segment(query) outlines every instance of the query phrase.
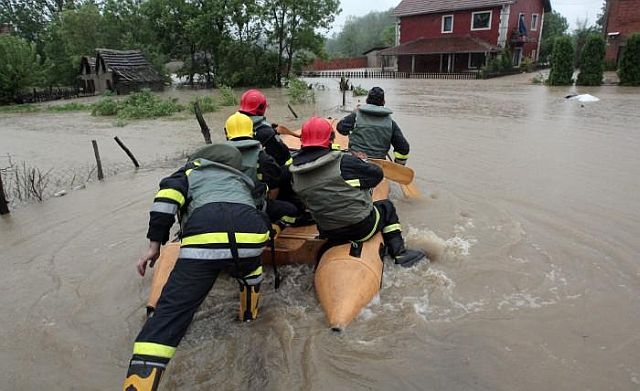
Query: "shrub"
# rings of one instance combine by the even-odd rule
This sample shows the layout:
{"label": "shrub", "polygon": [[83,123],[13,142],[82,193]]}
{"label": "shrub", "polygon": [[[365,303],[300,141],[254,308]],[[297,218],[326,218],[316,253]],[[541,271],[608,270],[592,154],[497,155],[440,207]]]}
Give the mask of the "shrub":
{"label": "shrub", "polygon": [[622,54],[622,58],[618,74],[620,81],[620,85],[640,86],[640,34],[637,33],[630,36],[627,41],[624,51]]}
{"label": "shrub", "polygon": [[353,97],[362,96],[368,95],[368,91],[361,86],[359,85],[353,88]]}
{"label": "shrub", "polygon": [[119,119],[133,119],[152,118],[171,115],[176,112],[183,110],[185,108],[178,104],[176,99],[163,100],[152,94],[150,90],[146,89],[132,94],[120,101],[116,101],[110,97],[103,98],[96,103],[92,111],[92,115],[106,116],[117,115]]}
{"label": "shrub", "polygon": [[152,118],[164,116],[169,116],[176,112],[183,110],[183,107],[177,103],[177,99],[173,98],[169,100],[163,100],[152,94],[150,90],[145,89],[141,91],[134,93],[126,97],[121,103],[118,113],[118,117],[122,119],[133,119]]}
{"label": "shrub", "polygon": [[95,116],[112,116],[118,114],[118,102],[113,99],[109,97],[104,97],[94,104],[91,114]]}
{"label": "shrub", "polygon": [[560,36],[555,39],[553,47],[552,58],[552,65],[548,81],[550,85],[556,86],[563,85],[573,85],[573,77],[574,52],[573,43],[570,37],[566,36]]}
{"label": "shrub", "polygon": [[604,38],[598,34],[590,34],[586,39],[586,41],[580,57],[580,72],[576,81],[576,85],[594,86],[598,86],[602,84],[604,68],[605,44]]}
{"label": "shrub", "polygon": [[228,86],[220,86],[220,94],[218,102],[221,106],[235,106],[239,104],[239,101],[232,88]]}
{"label": "shrub", "polygon": [[289,82],[288,94],[290,98],[292,103],[315,103],[315,94],[313,90],[309,88],[306,82],[296,77],[292,77]]}
{"label": "shrub", "polygon": [[205,96],[199,96],[192,100],[189,104],[189,109],[191,113],[195,113],[194,106],[196,102],[198,103],[202,112],[205,113],[214,112],[218,110],[218,106],[214,100],[209,94]]}
{"label": "shrub", "polygon": [[520,64],[519,68],[522,72],[526,72],[529,73],[534,71],[535,69],[535,64],[533,60],[529,57],[528,56],[523,58]]}

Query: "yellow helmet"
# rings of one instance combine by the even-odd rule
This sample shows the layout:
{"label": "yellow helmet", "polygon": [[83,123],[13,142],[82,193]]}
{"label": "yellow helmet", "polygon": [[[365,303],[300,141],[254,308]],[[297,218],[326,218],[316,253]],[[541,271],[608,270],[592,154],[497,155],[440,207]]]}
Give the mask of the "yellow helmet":
{"label": "yellow helmet", "polygon": [[237,112],[227,118],[225,125],[225,133],[228,140],[243,137],[248,137],[253,138],[253,122],[251,118],[244,114]]}

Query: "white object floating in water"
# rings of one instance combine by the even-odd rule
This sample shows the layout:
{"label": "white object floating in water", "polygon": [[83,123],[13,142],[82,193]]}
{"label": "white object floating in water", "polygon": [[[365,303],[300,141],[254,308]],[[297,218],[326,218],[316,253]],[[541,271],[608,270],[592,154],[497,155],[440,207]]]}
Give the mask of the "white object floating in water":
{"label": "white object floating in water", "polygon": [[564,98],[571,100],[576,100],[580,102],[595,102],[600,100],[599,98],[589,94],[571,94],[573,95],[568,95]]}
{"label": "white object floating in water", "polygon": [[53,194],[54,197],[60,197],[66,195],[67,191],[63,189]]}

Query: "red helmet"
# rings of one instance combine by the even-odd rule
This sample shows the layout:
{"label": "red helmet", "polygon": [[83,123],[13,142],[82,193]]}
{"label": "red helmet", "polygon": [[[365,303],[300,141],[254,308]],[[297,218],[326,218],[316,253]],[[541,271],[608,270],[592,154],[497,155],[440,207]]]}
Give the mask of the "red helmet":
{"label": "red helmet", "polygon": [[328,148],[331,146],[333,131],[332,124],[327,119],[319,117],[311,117],[302,125],[301,136],[301,146],[304,147],[316,146]]}
{"label": "red helmet", "polygon": [[266,98],[263,93],[256,89],[249,89],[241,95],[240,106],[240,111],[244,112],[251,115],[263,116],[266,110],[267,104]]}

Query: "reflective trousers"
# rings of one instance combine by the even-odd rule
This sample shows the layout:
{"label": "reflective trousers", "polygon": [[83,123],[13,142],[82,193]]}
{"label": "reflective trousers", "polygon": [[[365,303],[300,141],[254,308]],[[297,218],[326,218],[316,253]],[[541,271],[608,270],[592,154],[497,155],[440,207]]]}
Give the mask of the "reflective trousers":
{"label": "reflective trousers", "polygon": [[[174,352],[166,353],[172,349],[158,349],[163,354],[153,354],[153,350],[145,351],[146,345],[176,348],[185,334],[192,320],[195,313],[212,288],[223,267],[236,264],[231,260],[225,262],[206,260],[178,259],[178,260],[163,289],[154,313],[146,322],[135,340],[133,360],[146,360],[155,362],[166,363],[172,358]],[[260,257],[242,259],[237,266],[232,266],[232,276],[240,279],[256,270],[261,264]]]}

